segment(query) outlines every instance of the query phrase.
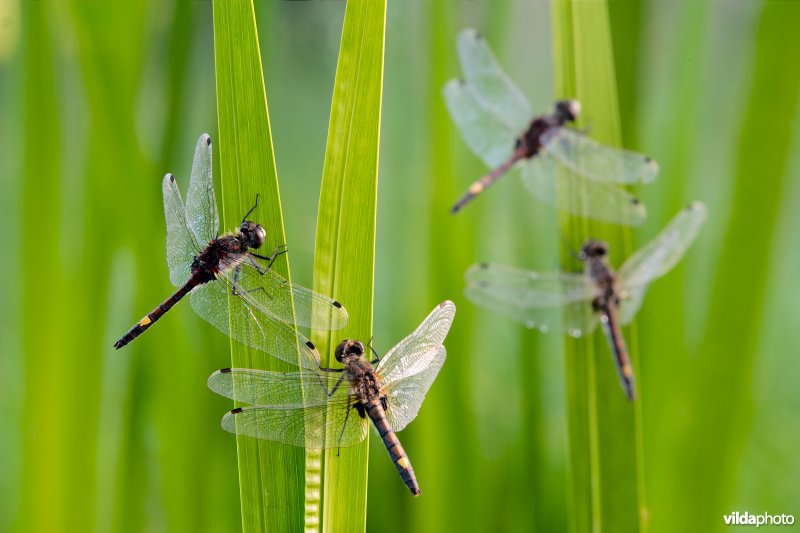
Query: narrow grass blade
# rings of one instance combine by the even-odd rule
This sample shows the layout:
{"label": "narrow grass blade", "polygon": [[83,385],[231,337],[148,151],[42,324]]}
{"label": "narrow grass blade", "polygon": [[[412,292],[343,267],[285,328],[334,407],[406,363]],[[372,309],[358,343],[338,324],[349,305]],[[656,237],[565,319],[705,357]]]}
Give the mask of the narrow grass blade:
{"label": "narrow grass blade", "polygon": [[[335,343],[347,337],[368,341],[372,335],[372,327],[378,157],[384,50],[386,0],[352,0],[347,3],[332,101],[330,122],[321,189],[315,250],[314,289],[324,294],[332,295],[346,305],[351,320],[345,329],[331,334],[315,335],[314,340],[326,365],[336,366],[332,351]],[[322,531],[341,532],[365,531],[366,521],[368,438],[358,446],[322,452],[321,492],[309,491],[305,504],[310,511],[307,521],[308,528],[320,527]],[[309,467],[315,468],[314,458],[309,455]],[[314,499],[318,493],[322,501]]]}
{"label": "narrow grass blade", "polygon": [[[215,152],[220,164],[222,209],[222,228],[234,228],[259,197],[258,206],[250,217],[260,222],[267,231],[266,247],[283,244],[285,240],[277,178],[253,5],[251,0],[215,0],[213,4],[219,136]],[[297,531],[302,529],[305,451],[301,448],[237,436],[243,531]],[[289,370],[291,366],[232,342],[232,366],[280,370]],[[279,260],[272,267],[280,274],[289,279],[288,261]]]}
{"label": "narrow grass blade", "polygon": [[[646,529],[641,463],[639,415],[640,398],[631,404],[620,389],[606,341],[598,334],[592,338],[566,341],[567,401],[570,471],[571,530],[576,531],[640,531]],[[588,2],[561,0],[553,4],[553,31],[555,64],[556,96],[577,98],[583,106],[584,125],[589,127],[593,138],[610,145],[620,145],[621,138],[613,53],[606,1]],[[588,237],[600,238],[610,243],[612,264],[619,265],[630,252],[630,232],[623,227],[605,225],[578,218],[561,215],[560,228],[565,240],[575,249]],[[626,335],[634,366],[638,369],[638,356],[634,331],[627,327]],[[562,255],[565,269],[575,269],[576,265],[566,249]]]}

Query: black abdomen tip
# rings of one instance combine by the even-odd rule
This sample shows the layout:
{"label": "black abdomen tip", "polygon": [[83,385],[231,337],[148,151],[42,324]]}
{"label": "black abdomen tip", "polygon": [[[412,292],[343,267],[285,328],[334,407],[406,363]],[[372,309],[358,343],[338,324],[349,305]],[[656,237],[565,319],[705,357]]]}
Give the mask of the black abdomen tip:
{"label": "black abdomen tip", "polygon": [[342,304],[341,303],[337,301],[333,301],[333,303],[334,307],[338,308],[342,308]]}

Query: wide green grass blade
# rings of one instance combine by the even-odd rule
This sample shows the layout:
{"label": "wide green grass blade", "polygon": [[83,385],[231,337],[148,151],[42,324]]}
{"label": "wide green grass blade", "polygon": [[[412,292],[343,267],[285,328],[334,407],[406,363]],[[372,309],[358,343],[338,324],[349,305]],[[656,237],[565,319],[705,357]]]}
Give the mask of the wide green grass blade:
{"label": "wide green grass blade", "polygon": [[[643,486],[640,463],[641,457],[639,414],[642,391],[637,389],[637,400],[631,404],[620,389],[607,341],[598,333],[592,338],[566,341],[567,403],[570,470],[571,530],[576,531],[637,531],[646,529]],[[583,124],[590,126],[592,138],[610,145],[621,145],[621,135],[613,52],[606,2],[587,2],[564,0],[553,3],[553,32],[556,97],[576,97],[583,105]],[[588,237],[602,238],[610,243],[612,264],[619,265],[630,252],[630,232],[624,228],[561,215],[560,226],[565,240],[575,249]],[[634,367],[638,369],[635,333],[626,327],[626,336]],[[565,270],[578,267],[567,250],[562,253]]]}
{"label": "wide green grass blade", "polygon": [[[251,218],[260,222],[267,231],[267,248],[285,242],[277,177],[253,5],[251,0],[215,0],[213,4],[219,136],[215,152],[220,166],[223,228],[234,228],[260,195],[259,203]],[[303,525],[304,472],[305,456],[304,449],[237,436],[242,518],[244,532],[267,531],[299,531]],[[292,366],[232,342],[232,366],[290,371]],[[272,268],[289,279],[288,261],[278,260]]]}
{"label": "wide green grass blade", "polygon": [[[320,197],[315,250],[314,289],[339,299],[348,309],[351,321],[344,330],[313,336],[326,366],[337,366],[332,351],[335,343],[346,337],[367,341],[372,337],[377,185],[386,8],[386,0],[352,0],[347,3],[332,101],[330,121]],[[333,532],[356,532],[365,530],[366,520],[368,438],[356,447],[328,450],[322,453],[321,488],[309,487],[306,505],[309,510],[307,527]],[[319,468],[317,459],[309,454],[309,469]]]}

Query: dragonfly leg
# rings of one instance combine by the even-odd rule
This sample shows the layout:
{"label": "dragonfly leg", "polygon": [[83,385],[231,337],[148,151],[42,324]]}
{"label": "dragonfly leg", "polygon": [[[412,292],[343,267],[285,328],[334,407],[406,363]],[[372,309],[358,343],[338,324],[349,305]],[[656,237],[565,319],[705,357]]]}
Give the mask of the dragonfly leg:
{"label": "dragonfly leg", "polygon": [[246,221],[248,216],[257,208],[258,204],[259,195],[257,192],[255,203],[251,209],[245,214],[242,220],[242,224]]}
{"label": "dragonfly leg", "polygon": [[372,352],[375,356],[375,359],[371,361],[371,364],[377,364],[380,360],[381,359],[377,352],[375,350],[372,345],[372,342],[374,338],[374,335],[367,344],[367,345]]}
{"label": "dragonfly leg", "polygon": [[[318,376],[319,383],[325,393],[329,398],[333,396],[338,389],[342,383],[345,376],[343,372],[339,379],[330,392],[328,391],[320,377]],[[340,371],[341,373],[344,369],[321,369],[326,371],[333,372]]]}
{"label": "dragonfly leg", "polygon": [[[363,419],[365,415],[361,413],[364,411],[363,406],[359,403],[357,403],[353,406],[350,405],[351,400],[351,396],[348,396],[346,416],[344,421],[342,425],[342,429],[337,443],[341,443],[343,436],[351,410],[354,406],[359,412],[359,414]],[[337,446],[337,458],[340,454],[341,446]]]}
{"label": "dragonfly leg", "polygon": [[[263,291],[269,300],[273,299],[263,286],[260,286],[254,289],[240,290],[238,283],[241,270],[241,266],[237,266],[234,272],[231,290],[231,294],[235,296],[239,296],[246,293],[250,293],[259,291]],[[261,270],[252,258],[249,258],[250,262],[262,276],[266,271],[261,271]]]}
{"label": "dragonfly leg", "polygon": [[[267,270],[271,268],[274,262],[279,256],[288,252],[288,247],[284,244],[282,245],[276,246],[272,253],[268,256],[264,256],[250,252],[252,256],[269,262]],[[256,264],[256,267],[262,275],[266,270],[262,271]]]}

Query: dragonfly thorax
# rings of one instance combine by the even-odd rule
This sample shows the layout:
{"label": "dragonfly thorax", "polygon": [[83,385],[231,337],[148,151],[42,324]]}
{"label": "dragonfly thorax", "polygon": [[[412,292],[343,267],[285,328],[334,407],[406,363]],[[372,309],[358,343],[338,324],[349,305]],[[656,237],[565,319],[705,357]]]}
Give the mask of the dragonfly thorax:
{"label": "dragonfly thorax", "polygon": [[243,245],[247,248],[259,249],[264,244],[266,237],[266,232],[262,226],[251,221],[246,220],[240,225],[238,238]]}

